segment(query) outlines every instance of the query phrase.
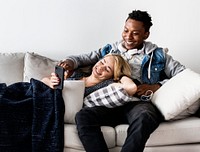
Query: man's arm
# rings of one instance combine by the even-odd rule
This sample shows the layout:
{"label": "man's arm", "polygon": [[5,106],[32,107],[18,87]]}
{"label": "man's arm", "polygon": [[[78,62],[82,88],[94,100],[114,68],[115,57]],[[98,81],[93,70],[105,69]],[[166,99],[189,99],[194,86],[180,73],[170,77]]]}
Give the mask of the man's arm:
{"label": "man's arm", "polygon": [[180,61],[174,60],[172,56],[166,53],[165,54],[165,59],[166,59],[164,72],[165,72],[166,75],[169,79],[163,79],[165,80],[159,81],[159,84],[163,85],[163,84],[167,82],[168,80],[173,77],[177,74],[184,70],[186,67],[179,62]]}
{"label": "man's arm", "polygon": [[97,62],[104,56],[107,54],[113,52],[111,53],[116,53],[118,42],[117,42],[113,44],[112,45],[108,44],[107,45],[103,47],[98,50],[93,51],[89,53],[77,55],[73,55],[69,56],[64,60],[61,61],[60,64],[62,66],[67,70],[73,70],[80,67],[84,67],[93,65]]}
{"label": "man's arm", "polygon": [[83,67],[91,65],[94,65],[101,57],[101,49],[97,50],[99,51],[93,51],[89,53],[85,54],[75,55],[68,56],[66,59],[61,61],[62,62],[68,61],[68,60],[73,63],[73,69],[75,69],[79,67]]}
{"label": "man's arm", "polygon": [[165,60],[166,58],[165,67],[165,73],[167,76],[167,77],[171,78],[185,69],[186,67],[176,60],[173,59],[172,56],[168,55],[170,54],[165,54]]}

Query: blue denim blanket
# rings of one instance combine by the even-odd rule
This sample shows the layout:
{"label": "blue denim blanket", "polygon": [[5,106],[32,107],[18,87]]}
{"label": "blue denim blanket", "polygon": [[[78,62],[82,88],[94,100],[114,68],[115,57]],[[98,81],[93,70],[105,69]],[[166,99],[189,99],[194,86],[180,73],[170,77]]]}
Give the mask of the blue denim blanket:
{"label": "blue denim blanket", "polygon": [[31,79],[30,83],[25,82],[21,82],[6,86],[6,84],[0,84],[0,152],[63,152],[64,140],[64,102],[62,96],[62,90],[54,90],[50,88],[41,82],[34,79]]}

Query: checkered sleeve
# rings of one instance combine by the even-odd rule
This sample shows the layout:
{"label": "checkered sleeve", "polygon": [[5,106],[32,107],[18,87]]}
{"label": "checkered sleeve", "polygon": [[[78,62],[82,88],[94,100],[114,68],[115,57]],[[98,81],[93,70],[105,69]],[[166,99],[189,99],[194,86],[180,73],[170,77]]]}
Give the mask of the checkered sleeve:
{"label": "checkered sleeve", "polygon": [[88,107],[101,106],[105,106],[109,108],[112,108],[123,105],[128,102],[133,101],[138,101],[139,99],[135,97],[129,96],[127,92],[121,87],[117,86],[109,85],[107,86],[102,88],[95,91],[84,98],[84,106]]}

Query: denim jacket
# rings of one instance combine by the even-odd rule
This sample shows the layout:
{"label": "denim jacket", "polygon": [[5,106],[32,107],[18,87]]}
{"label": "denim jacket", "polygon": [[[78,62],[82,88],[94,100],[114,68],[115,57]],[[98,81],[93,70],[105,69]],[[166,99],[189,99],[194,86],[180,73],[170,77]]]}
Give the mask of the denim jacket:
{"label": "denim jacket", "polygon": [[[145,49],[144,57],[141,64],[141,69],[140,78],[141,83],[153,84],[157,83],[164,84],[167,80],[175,75],[181,71],[185,69],[185,67],[175,60],[161,48],[158,47],[150,42],[144,42],[144,51]],[[117,47],[119,46],[120,42],[115,43],[107,45],[98,50],[85,54],[73,56],[68,56],[67,59],[69,59],[73,61],[75,66],[74,65],[75,70],[77,68],[94,65],[94,64],[104,56],[109,53],[114,53],[121,54],[124,52]],[[130,65],[133,66],[135,65]]]}
{"label": "denim jacket", "polygon": [[[146,54],[142,62],[141,68],[142,74],[141,79],[142,77],[142,82],[145,83],[149,84],[153,84],[157,83],[165,78],[167,78],[168,77],[164,75],[165,61],[164,53],[162,49],[163,48],[157,48],[157,49],[149,54]],[[148,67],[150,66],[150,71],[148,71]],[[152,55],[152,60],[151,58]]]}

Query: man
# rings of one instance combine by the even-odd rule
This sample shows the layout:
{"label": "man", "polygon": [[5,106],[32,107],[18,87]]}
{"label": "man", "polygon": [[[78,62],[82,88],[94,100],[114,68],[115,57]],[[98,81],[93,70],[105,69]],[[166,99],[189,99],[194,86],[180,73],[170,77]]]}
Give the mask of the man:
{"label": "man", "polygon": [[[67,70],[72,71],[78,67],[92,65],[105,55],[109,53],[117,53],[122,55],[130,64],[132,72],[132,77],[138,85],[138,87],[136,95],[139,97],[149,90],[153,92],[159,89],[161,85],[165,83],[170,78],[186,68],[177,61],[176,61],[161,48],[154,44],[144,41],[149,37],[150,31],[150,27],[153,25],[150,16],[146,11],[134,10],[128,16],[125,23],[124,29],[122,33],[122,40],[111,45],[109,44],[98,50],[90,53],[77,56],[70,56],[59,64]],[[127,133],[127,137],[121,151],[124,152],[142,152],[150,135],[159,125],[163,118],[161,114],[155,106],[149,101],[142,101],[138,102],[131,102],[120,107],[114,108],[99,107],[83,108],[76,116],[76,120],[79,137],[84,147],[87,152],[109,152],[102,133],[100,127],[104,125],[113,126],[124,123],[129,124],[129,127]]]}

